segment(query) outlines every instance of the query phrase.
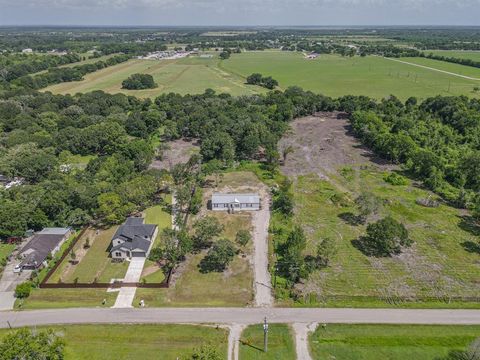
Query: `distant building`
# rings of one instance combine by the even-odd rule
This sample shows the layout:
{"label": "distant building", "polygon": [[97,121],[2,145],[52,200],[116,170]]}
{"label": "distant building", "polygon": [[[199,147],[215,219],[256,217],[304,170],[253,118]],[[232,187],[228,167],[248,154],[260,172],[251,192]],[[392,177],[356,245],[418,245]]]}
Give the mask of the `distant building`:
{"label": "distant building", "polygon": [[25,48],[27,49],[23,49],[22,52],[23,53],[33,53],[33,50],[30,48]]}
{"label": "distant building", "polygon": [[149,254],[151,246],[157,234],[157,226],[152,224],[144,224],[144,219],[139,217],[129,217],[124,224],[119,227],[112,238],[110,252],[112,258],[119,259],[123,259],[135,257],[147,257]]}
{"label": "distant building", "polygon": [[22,260],[19,266],[23,269],[32,270],[39,269],[42,265],[46,265],[47,259],[49,256],[53,256],[59,250],[62,245],[69,237],[73,231],[71,228],[46,228],[32,236],[32,238],[20,251],[19,256]]}
{"label": "distant building", "polygon": [[214,211],[227,211],[231,212],[238,211],[253,211],[261,209],[260,197],[258,194],[252,193],[233,193],[229,194],[223,193],[213,193],[211,200],[211,209]]}

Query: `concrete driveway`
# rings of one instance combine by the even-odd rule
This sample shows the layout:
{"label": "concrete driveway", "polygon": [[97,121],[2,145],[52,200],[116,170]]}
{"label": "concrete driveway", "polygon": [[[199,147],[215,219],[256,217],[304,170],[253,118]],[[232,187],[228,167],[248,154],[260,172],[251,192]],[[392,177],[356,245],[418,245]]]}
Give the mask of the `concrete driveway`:
{"label": "concrete driveway", "polygon": [[[123,281],[127,283],[135,283],[140,281],[141,276],[146,259],[142,257],[135,257],[131,259],[131,260],[126,274]],[[135,287],[121,287],[113,308],[132,308],[132,303],[135,297],[136,289]]]}
{"label": "concrete driveway", "polygon": [[15,267],[20,261],[18,260],[11,260],[5,267],[3,271],[2,275],[0,279],[0,311],[10,310],[13,309],[15,300],[14,291],[17,285],[29,279],[32,271],[23,271],[20,273],[14,273],[13,271]]}

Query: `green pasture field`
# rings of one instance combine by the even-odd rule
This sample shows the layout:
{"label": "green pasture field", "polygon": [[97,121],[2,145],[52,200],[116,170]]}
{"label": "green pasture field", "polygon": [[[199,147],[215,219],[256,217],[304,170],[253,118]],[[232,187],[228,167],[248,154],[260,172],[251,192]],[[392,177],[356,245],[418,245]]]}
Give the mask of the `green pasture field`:
{"label": "green pasture field", "polygon": [[[196,94],[203,93],[208,87],[220,93],[225,92],[235,95],[247,95],[265,91],[259,87],[251,87],[244,84],[244,79],[236,75],[221,70],[217,65],[219,60],[215,57],[209,58],[192,57],[176,60],[132,60],[85,75],[84,80],[76,82],[69,82],[53,85],[44,89],[53,93],[68,94],[82,93],[97,90],[101,90],[111,93],[122,93],[142,97],[149,97],[154,98],[160,94],[173,92],[183,94]],[[121,82],[134,73],[144,73],[152,75],[159,88],[144,90],[129,90],[121,89]]]}
{"label": "green pasture field", "polygon": [[469,59],[477,61],[480,61],[480,51],[472,51],[450,50],[426,50],[423,52],[427,54],[432,53],[438,55],[449,57],[454,57],[464,59]]}
{"label": "green pasture field", "polygon": [[13,244],[6,244],[0,243],[0,259],[3,259],[7,257],[11,254],[15,247],[15,245]]}
{"label": "green pasture field", "polygon": [[326,328],[319,327],[310,337],[310,346],[312,357],[316,359],[368,360],[381,360],[385,359],[394,360],[414,359],[431,360],[439,360],[448,354],[452,350],[465,350],[474,340],[480,336],[480,326],[451,326],[429,325],[359,325],[327,324]]}
{"label": "green pasture field", "polygon": [[[470,217],[459,210],[443,204],[436,208],[429,208],[418,205],[415,200],[435,195],[414,185],[394,186],[383,181],[384,173],[371,167],[353,170],[352,176],[330,175],[336,184],[341,184],[341,190],[335,185],[314,175],[299,176],[293,186],[296,207],[294,221],[301,223],[306,232],[307,240],[307,253],[314,254],[317,244],[325,237],[335,238],[338,251],[328,268],[312,273],[305,284],[304,298],[297,303],[304,306],[319,305],[339,307],[353,306],[364,307],[465,307],[478,308],[479,304],[475,302],[448,302],[450,296],[480,297],[478,254],[471,250],[469,244],[474,244],[479,230],[473,223]],[[376,218],[390,215],[406,225],[414,245],[401,255],[388,258],[368,257],[354,246],[355,240],[365,234],[365,225],[351,224],[347,219],[358,213],[353,201],[361,192],[364,188],[384,200],[383,208]],[[408,298],[413,300],[418,297],[433,297],[429,302],[400,302],[395,299]]]}
{"label": "green pasture field", "polygon": [[480,96],[472,93],[474,86],[480,85],[480,81],[469,80],[431,70],[400,63],[374,56],[348,58],[335,55],[320,55],[316,60],[306,60],[302,54],[290,52],[270,51],[262,52],[247,52],[240,54],[235,54],[229,59],[221,63],[221,68],[245,77],[255,72],[261,73],[266,76],[271,76],[279,82],[281,88],[296,85],[308,90],[334,97],[346,95],[364,95],[376,98],[382,98],[392,94],[404,100],[411,96],[415,96],[421,99],[437,95],[463,95]]}
{"label": "green pasture field", "polygon": [[[63,337],[66,343],[65,360],[88,360],[92,359],[99,360],[115,359],[122,360],[158,359],[171,360],[190,358],[193,350],[205,344],[215,347],[222,357],[226,358],[227,350],[228,334],[226,330],[219,328],[204,326],[182,325],[80,325],[58,326],[49,327]],[[8,333],[13,330],[0,330],[0,339]]]}
{"label": "green pasture field", "polygon": [[468,66],[437,60],[430,59],[426,58],[416,57],[407,57],[403,58],[400,58],[400,60],[410,63],[434,68],[440,70],[449,72],[478,79],[477,85],[480,86],[480,68]]}
{"label": "green pasture field", "polygon": [[264,333],[262,324],[248,326],[241,335],[240,354],[239,358],[243,360],[260,360],[264,359],[279,360],[292,360],[296,359],[294,340],[293,333],[288,325],[284,324],[269,324],[268,341],[268,349],[267,353],[263,352],[263,339]]}

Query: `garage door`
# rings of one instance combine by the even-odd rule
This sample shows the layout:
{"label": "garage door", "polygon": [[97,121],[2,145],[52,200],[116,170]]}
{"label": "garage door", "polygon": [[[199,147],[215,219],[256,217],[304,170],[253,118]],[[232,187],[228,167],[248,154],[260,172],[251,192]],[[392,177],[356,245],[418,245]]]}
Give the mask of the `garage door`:
{"label": "garage door", "polygon": [[143,257],[147,256],[145,254],[145,252],[132,252],[132,257]]}

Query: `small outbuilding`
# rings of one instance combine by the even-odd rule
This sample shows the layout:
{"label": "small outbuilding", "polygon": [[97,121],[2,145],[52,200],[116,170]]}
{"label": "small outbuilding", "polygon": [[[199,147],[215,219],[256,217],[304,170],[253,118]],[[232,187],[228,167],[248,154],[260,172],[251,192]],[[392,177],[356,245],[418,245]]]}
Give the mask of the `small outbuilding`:
{"label": "small outbuilding", "polygon": [[260,196],[255,193],[213,193],[211,200],[211,210],[216,211],[227,211],[231,212],[238,211],[253,211],[260,210],[261,206]]}

